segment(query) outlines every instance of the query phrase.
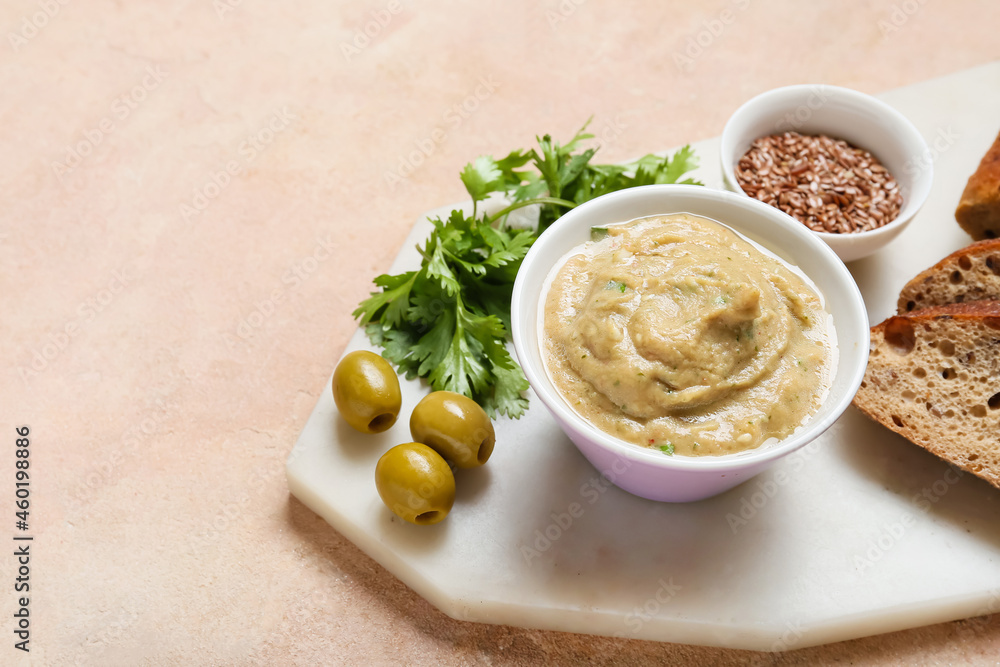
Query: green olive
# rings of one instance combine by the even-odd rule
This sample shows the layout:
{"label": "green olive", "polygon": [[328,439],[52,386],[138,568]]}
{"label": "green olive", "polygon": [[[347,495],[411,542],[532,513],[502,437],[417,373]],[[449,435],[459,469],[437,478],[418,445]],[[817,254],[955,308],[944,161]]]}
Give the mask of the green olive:
{"label": "green olive", "polygon": [[380,458],[375,469],[376,488],[385,505],[400,518],[417,525],[428,525],[440,522],[445,518],[453,505],[455,494],[455,482],[453,474],[445,460],[437,452],[423,444],[414,442],[395,446]]}
{"label": "green olive", "polygon": [[427,445],[460,468],[471,468],[481,466],[489,459],[495,445],[495,431],[491,421],[483,409],[473,400],[463,395],[447,391],[436,391],[423,398],[413,410],[410,420],[410,432],[414,440]]}
{"label": "green olive", "polygon": [[334,373],[332,385],[334,400],[341,415],[355,429],[364,433],[379,433],[388,429],[396,422],[401,406],[401,396],[398,377],[386,360],[373,352],[358,350],[348,354],[340,361]]}

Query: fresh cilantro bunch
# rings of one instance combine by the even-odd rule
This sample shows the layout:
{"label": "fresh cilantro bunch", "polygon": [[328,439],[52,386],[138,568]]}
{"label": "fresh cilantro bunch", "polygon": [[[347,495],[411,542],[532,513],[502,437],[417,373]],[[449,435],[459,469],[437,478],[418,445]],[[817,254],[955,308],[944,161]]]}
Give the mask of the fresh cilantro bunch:
{"label": "fresh cilantro bunch", "polygon": [[394,276],[382,274],[374,283],[383,289],[362,302],[352,316],[359,318],[373,344],[383,348],[383,355],[409,379],[418,376],[427,378],[432,387],[461,393],[475,400],[492,416],[498,413],[518,418],[524,412],[528,401],[522,394],[529,386],[519,366],[512,358],[505,345],[510,325],[510,305],[513,283],[520,263],[536,236],[531,230],[509,231],[454,210],[448,220],[433,219],[434,229],[420,253],[423,259],[420,269]]}
{"label": "fresh cilantro bunch", "polygon": [[[521,261],[537,236],[569,209],[601,195],[639,185],[663,183],[701,184],[691,178],[680,178],[697,167],[697,159],[688,145],[668,157],[649,155],[629,164],[608,165],[590,164],[597,148],[581,149],[580,143],[592,138],[585,125],[568,144],[559,145],[548,134],[538,139],[538,147],[529,151],[516,150],[499,160],[484,155],[464,167],[460,176],[474,204],[471,216],[454,209],[447,220],[433,219],[434,229],[420,252],[422,260],[420,269],[393,276],[383,274],[374,280],[380,291],[373,292],[354,312],[373,344],[383,348],[383,356],[396,365],[407,378],[425,377],[434,390],[449,390],[471,397],[492,416],[502,414],[518,419],[528,405],[523,393],[529,387],[522,370],[507,351],[512,287]],[[537,207],[537,226],[533,229],[512,230],[504,224],[510,211],[529,206]],[[481,210],[480,204],[495,194],[511,204],[489,217]]]}

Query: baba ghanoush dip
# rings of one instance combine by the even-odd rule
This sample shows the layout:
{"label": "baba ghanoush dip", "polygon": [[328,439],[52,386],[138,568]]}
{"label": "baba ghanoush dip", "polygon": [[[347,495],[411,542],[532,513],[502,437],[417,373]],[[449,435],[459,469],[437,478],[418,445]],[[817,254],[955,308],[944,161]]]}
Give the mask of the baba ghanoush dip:
{"label": "baba ghanoush dip", "polygon": [[574,249],[553,270],[543,308],[541,333],[548,372],[561,395],[580,416],[605,432],[635,444],[682,456],[721,455],[750,449],[791,434],[818,410],[829,389],[835,361],[835,334],[818,292],[795,269],[716,221],[690,214],[673,214],[646,218],[607,227],[607,236]]}

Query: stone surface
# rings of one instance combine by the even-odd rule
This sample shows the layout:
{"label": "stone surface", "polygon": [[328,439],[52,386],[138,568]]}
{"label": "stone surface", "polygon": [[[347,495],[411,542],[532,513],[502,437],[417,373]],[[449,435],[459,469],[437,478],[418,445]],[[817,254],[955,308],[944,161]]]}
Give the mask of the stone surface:
{"label": "stone surface", "polygon": [[[402,525],[380,502],[371,480],[377,458],[395,443],[410,440],[405,418],[378,438],[355,432],[338,418],[331,392],[323,392],[287,463],[289,486],[294,495],[412,588],[453,618],[614,636],[771,651],[785,651],[1000,610],[1000,552],[995,536],[1000,526],[1000,493],[986,482],[957,471],[850,408],[826,434],[765,473],[717,497],[691,504],[664,504],[642,500],[608,485],[567,439],[536,397],[522,420],[497,420],[497,450],[485,470],[456,472],[458,498],[449,520],[431,528]],[[874,322],[893,312],[901,278],[914,275],[931,263],[922,257],[933,234],[932,254],[963,246],[965,234],[956,224],[934,234],[951,213],[964,185],[964,174],[979,161],[986,138],[977,135],[1000,115],[1000,66],[998,62],[886,93],[882,97],[908,117],[930,144],[946,135],[933,162],[939,177],[912,229],[872,258],[852,264]],[[721,188],[720,142],[717,137],[692,144],[702,164],[694,176],[711,188]],[[394,274],[419,267],[420,258],[413,246],[429,234],[430,223],[420,220],[389,271]],[[428,390],[421,381],[402,382],[404,406],[414,405]],[[369,347],[360,331],[348,343],[348,350]],[[426,217],[447,217],[448,207]]]}
{"label": "stone surface", "polygon": [[[592,114],[605,139],[602,157],[610,161],[717,135],[732,109],[757,92],[784,84],[818,81],[877,92],[996,60],[999,7],[991,0],[946,3],[792,2],[475,3],[407,1],[358,53],[344,48],[389,2],[267,3],[250,0],[122,4],[101,0],[57,4],[21,1],[0,7],[7,43],[0,57],[0,141],[6,152],[0,167],[0,328],[2,424],[10,439],[17,423],[33,427],[33,531],[32,656],[39,664],[388,664],[622,663],[652,661],[733,664],[844,662],[875,664],[992,663],[1000,650],[1000,619],[995,615],[778,655],[473,624],[450,620],[288,494],[283,463],[354,329],[349,312],[395,256],[419,213],[463,195],[457,172],[473,156],[527,145],[538,132],[567,136]],[[700,37],[707,44],[688,67],[674,59]],[[15,566],[10,556],[0,559],[0,581],[11,582]],[[0,458],[0,479],[12,480],[13,457]],[[5,643],[1,662],[24,658]],[[861,267],[877,278],[892,265]],[[413,156],[406,179],[391,178]],[[14,606],[5,583],[4,609]],[[973,131],[992,137],[996,126]],[[937,258],[930,242],[922,257]]]}

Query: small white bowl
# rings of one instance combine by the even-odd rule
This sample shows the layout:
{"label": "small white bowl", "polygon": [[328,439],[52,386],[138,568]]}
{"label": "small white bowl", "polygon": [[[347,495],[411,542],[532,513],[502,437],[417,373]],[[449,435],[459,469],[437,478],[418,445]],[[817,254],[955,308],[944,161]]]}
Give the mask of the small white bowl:
{"label": "small white bowl", "polygon": [[763,136],[791,131],[812,135],[824,134],[841,139],[870,152],[885,166],[898,183],[903,197],[903,205],[896,220],[871,231],[841,234],[810,232],[823,240],[845,262],[856,260],[876,252],[898,236],[923,205],[929,193],[934,176],[930,150],[920,133],[904,115],[877,98],[849,89],[825,85],[795,85],[768,91],[751,99],[734,112],[724,128],[721,140],[721,162],[726,186],[734,192],[744,194],[736,179],[735,168],[754,140]]}
{"label": "small white bowl", "polygon": [[[699,186],[653,185],[624,190],[597,198],[566,213],[539,237],[523,261],[514,284],[512,299],[512,335],[517,357],[535,394],[582,453],[610,482],[636,495],[656,501],[685,502],[713,496],[749,479],[785,456],[811,442],[832,425],[850,403],[862,380],[869,352],[869,328],[865,306],[857,286],[844,264],[812,232],[783,212],[747,197]],[[546,296],[542,287],[551,269],[566,253],[589,240],[591,227],[627,221],[641,217],[682,212],[692,213],[722,222],[803,270],[820,290],[833,320],[840,353],[830,392],[817,413],[793,434],[783,440],[748,451],[716,457],[669,456],[619,439],[592,425],[569,407],[547,375],[541,352],[539,310]]]}

